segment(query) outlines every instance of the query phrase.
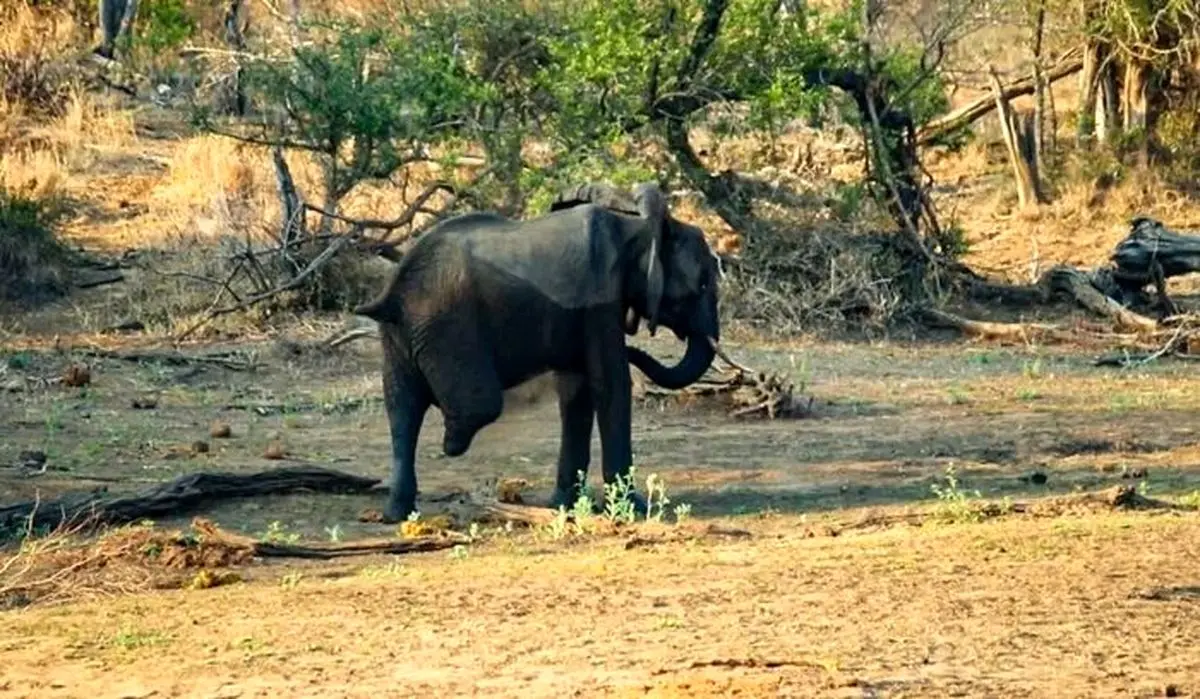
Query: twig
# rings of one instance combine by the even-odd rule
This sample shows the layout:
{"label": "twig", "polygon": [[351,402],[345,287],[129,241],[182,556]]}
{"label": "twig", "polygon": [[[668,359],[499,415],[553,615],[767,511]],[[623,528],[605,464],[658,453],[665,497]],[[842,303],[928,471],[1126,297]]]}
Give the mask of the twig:
{"label": "twig", "polygon": [[57,528],[64,524],[83,520],[96,524],[127,523],[146,517],[174,514],[197,507],[206,502],[231,498],[294,492],[298,490],[336,492],[363,492],[375,486],[380,480],[345,473],[316,466],[307,465],[275,469],[251,474],[219,473],[193,473],[155,486],[138,494],[105,498],[93,493],[69,495],[47,503],[35,501],[0,507],[0,526],[10,526],[16,521],[27,520],[33,528],[47,526]]}
{"label": "twig", "polygon": [[366,337],[378,337],[378,331],[377,327],[362,326],[336,335],[325,341],[325,346],[331,349],[355,340]]}
{"label": "twig", "polygon": [[290,280],[267,291],[256,294],[241,301],[225,307],[211,309],[198,321],[188,328],[175,338],[176,343],[181,341],[217,317],[244,310],[263,301],[299,287],[307,278],[311,276],[329,260],[356,240],[356,236],[344,236],[332,242],[326,249]]}
{"label": "twig", "polygon": [[745,373],[753,375],[759,373],[737,362],[731,358],[727,354],[716,340],[712,338],[708,338],[711,345],[716,355],[733,368]]}
{"label": "twig", "polygon": [[118,351],[92,347],[87,348],[76,348],[69,351],[80,353],[85,356],[134,362],[158,362],[172,365],[211,364],[237,371],[252,369],[253,363],[236,352],[216,352],[204,354],[187,354],[175,351],[147,350],[132,350]]}
{"label": "twig", "polygon": [[391,231],[409,224],[421,210],[426,201],[439,191],[444,191],[456,196],[458,190],[452,185],[443,181],[428,184],[419,196],[396,218],[390,221],[374,219],[354,219],[332,212],[303,201],[303,207],[309,210],[339,221],[350,224],[359,229],[374,229]]}

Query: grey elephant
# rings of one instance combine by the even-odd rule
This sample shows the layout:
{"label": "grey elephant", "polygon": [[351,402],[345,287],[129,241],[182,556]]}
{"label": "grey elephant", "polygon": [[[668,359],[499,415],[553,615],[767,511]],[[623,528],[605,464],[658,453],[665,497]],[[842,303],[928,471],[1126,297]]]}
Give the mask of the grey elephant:
{"label": "grey elephant", "polygon": [[[383,355],[383,388],[392,444],[392,479],[384,520],[401,521],[416,509],[415,451],[424,415],[435,404],[444,416],[443,452],[452,458],[466,452],[477,432],[501,416],[504,391],[547,372],[554,372],[561,419],[561,439],[552,507],[571,506],[579,495],[579,474],[588,472],[593,419],[599,423],[604,483],[627,478],[631,462],[631,362],[660,387],[678,389],[697,381],[710,366],[719,343],[718,263],[701,230],[669,215],[664,196],[657,184],[639,184],[630,195],[605,185],[587,184],[559,194],[547,215],[521,222],[483,211],[445,220],[421,236],[397,266],[381,294],[353,311],[379,323]],[[667,367],[640,349],[626,346],[625,334],[635,334],[644,319],[651,334],[662,324],[688,345],[677,365]],[[636,510],[645,513],[645,500],[635,492],[630,495]]]}

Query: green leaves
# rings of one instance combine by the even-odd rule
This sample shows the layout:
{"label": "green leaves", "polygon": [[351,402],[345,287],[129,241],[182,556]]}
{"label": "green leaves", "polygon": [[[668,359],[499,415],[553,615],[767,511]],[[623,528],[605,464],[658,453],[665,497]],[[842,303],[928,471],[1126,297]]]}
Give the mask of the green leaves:
{"label": "green leaves", "polygon": [[[920,122],[946,108],[939,84],[921,69],[919,55],[909,49],[871,58],[875,65],[865,66],[857,3],[840,12],[818,11],[805,4],[787,13],[779,0],[497,0],[491,3],[435,3],[399,16],[312,26],[312,38],[283,62],[259,62],[248,68],[247,83],[267,117],[262,121],[274,140],[320,153],[329,160],[330,185],[339,197],[364,177],[385,177],[427,146],[469,142],[483,145],[498,189],[490,193],[516,203],[573,178],[631,179],[652,174],[646,166],[620,166],[608,153],[613,144],[646,135],[667,120],[705,121],[717,132],[739,129],[779,129],[797,117],[814,118],[830,103],[831,90],[810,80],[819,71],[850,70],[883,77]],[[524,148],[533,139],[552,147],[535,168]],[[723,103],[745,107],[726,125],[710,106]]]}

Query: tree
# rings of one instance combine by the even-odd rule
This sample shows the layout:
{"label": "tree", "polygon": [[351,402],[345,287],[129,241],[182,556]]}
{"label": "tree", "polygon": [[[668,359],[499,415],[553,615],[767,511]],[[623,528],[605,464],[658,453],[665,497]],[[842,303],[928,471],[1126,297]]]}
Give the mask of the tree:
{"label": "tree", "polygon": [[[1079,112],[1079,140],[1085,143],[1094,138],[1102,143],[1125,143],[1135,148],[1145,163],[1163,151],[1158,130],[1162,117],[1170,112],[1196,111],[1194,88],[1200,68],[1195,62],[1200,52],[1200,11],[1193,0],[1080,0],[1078,8],[1087,50]],[[1195,124],[1189,137],[1200,135]]]}
{"label": "tree", "polygon": [[774,129],[797,117],[815,118],[831,105],[831,86],[848,95],[853,109],[844,115],[862,128],[870,157],[872,189],[919,248],[923,231],[939,236],[939,229],[924,195],[914,136],[915,128],[947,108],[937,71],[947,34],[935,32],[927,46],[890,45],[875,36],[883,6],[873,2],[856,2],[841,12],[819,11],[806,5],[793,6],[774,0],[690,0],[672,3],[631,0],[585,0],[567,17],[568,31],[550,45],[555,62],[550,82],[564,107],[556,118],[566,152],[578,152],[635,132],[659,132],[683,175],[736,230],[749,227],[747,184],[735,175],[710,173],[691,144],[688,127],[702,122],[721,130],[718,107],[740,106],[746,113],[744,128]]}

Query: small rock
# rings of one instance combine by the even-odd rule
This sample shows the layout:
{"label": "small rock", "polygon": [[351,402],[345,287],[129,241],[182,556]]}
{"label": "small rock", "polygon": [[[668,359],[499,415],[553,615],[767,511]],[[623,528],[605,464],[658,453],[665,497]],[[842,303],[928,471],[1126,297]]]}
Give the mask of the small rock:
{"label": "small rock", "polygon": [[271,460],[283,460],[286,456],[286,451],[281,441],[277,440],[272,440],[268,444],[264,453],[264,458]]}
{"label": "small rock", "polygon": [[22,450],[18,456],[18,466],[27,469],[37,469],[47,462],[47,456],[44,451],[36,450]]}
{"label": "small rock", "polygon": [[1032,484],[1039,485],[1044,485],[1047,481],[1047,475],[1043,472],[1039,471],[1035,471],[1030,475],[1029,479]]}
{"label": "small rock", "polygon": [[523,504],[522,490],[530,486],[527,480],[519,478],[505,478],[500,480],[497,486],[497,498],[501,503],[516,504]]}
{"label": "small rock", "polygon": [[367,509],[360,512],[357,519],[359,522],[370,523],[383,523],[383,513],[375,509]]}
{"label": "small rock", "polygon": [[72,387],[81,387],[91,383],[91,377],[90,368],[86,365],[77,363],[69,366],[62,377],[62,382],[66,385]]}
{"label": "small rock", "polygon": [[192,449],[193,453],[199,454],[208,453],[210,449],[209,445],[206,441],[202,440],[198,440],[192,443]]}
{"label": "small rock", "polygon": [[131,402],[131,407],[136,410],[144,410],[155,409],[158,404],[157,398],[152,396],[134,397]]}
{"label": "small rock", "polygon": [[1146,467],[1138,467],[1130,469],[1127,466],[1122,468],[1121,479],[1140,479],[1144,478],[1148,475]]}
{"label": "small rock", "polygon": [[218,421],[213,423],[210,427],[210,437],[217,439],[231,438],[232,432],[231,426],[227,423]]}
{"label": "small rock", "polygon": [[1179,691],[1175,684],[1167,684],[1164,689],[1164,697],[1179,697]]}

